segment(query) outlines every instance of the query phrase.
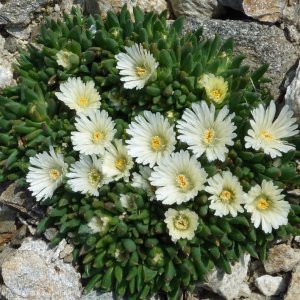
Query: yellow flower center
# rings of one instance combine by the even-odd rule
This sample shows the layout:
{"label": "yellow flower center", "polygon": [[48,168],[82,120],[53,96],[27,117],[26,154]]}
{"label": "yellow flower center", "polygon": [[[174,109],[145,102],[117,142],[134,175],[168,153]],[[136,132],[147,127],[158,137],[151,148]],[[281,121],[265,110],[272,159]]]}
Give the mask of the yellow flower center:
{"label": "yellow flower center", "polygon": [[153,136],[155,137],[152,137],[151,142],[151,147],[153,151],[159,151],[163,150],[165,146],[161,137],[157,136]]}
{"label": "yellow flower center", "polygon": [[215,133],[213,129],[210,128],[206,130],[203,135],[203,139],[204,143],[208,145],[212,143],[214,139],[215,135]]}
{"label": "yellow flower center", "polygon": [[189,227],[190,222],[189,221],[188,217],[182,214],[180,214],[176,216],[174,220],[174,225],[175,229],[182,231],[184,231],[188,229]]}
{"label": "yellow flower center", "polygon": [[125,170],[126,166],[126,160],[123,158],[119,158],[121,159],[117,159],[115,162],[115,166],[118,170],[123,171]]}
{"label": "yellow flower center", "polygon": [[104,134],[103,133],[99,131],[95,131],[92,136],[92,140],[93,142],[97,142],[101,141],[104,137]]}
{"label": "yellow flower center", "polygon": [[138,66],[135,68],[136,74],[140,77],[141,77],[145,75],[146,71],[145,67],[142,67]]}
{"label": "yellow flower center", "polygon": [[186,190],[190,187],[190,183],[188,179],[185,175],[181,174],[180,174],[176,176],[176,181],[181,190]]}
{"label": "yellow flower center", "polygon": [[210,92],[210,97],[217,102],[220,101],[220,100],[222,96],[222,92],[218,89],[215,89]]}
{"label": "yellow flower center", "polygon": [[219,197],[222,201],[223,202],[229,203],[232,199],[233,197],[233,193],[231,191],[227,190],[223,190],[220,194]]}
{"label": "yellow flower center", "polygon": [[256,202],[256,207],[261,210],[263,210],[267,209],[270,205],[269,201],[264,197],[262,196],[258,198]]}
{"label": "yellow flower center", "polygon": [[101,179],[101,175],[100,172],[95,169],[93,169],[89,172],[88,177],[88,179],[91,185],[95,186],[99,183]]}
{"label": "yellow flower center", "polygon": [[264,140],[266,141],[270,141],[273,140],[273,137],[270,133],[270,132],[266,130],[262,130],[260,133],[260,137]]}
{"label": "yellow flower center", "polygon": [[55,169],[51,169],[49,172],[49,175],[51,179],[55,181],[56,180],[60,177],[61,174],[59,170]]}
{"label": "yellow flower center", "polygon": [[86,97],[82,96],[80,97],[79,98],[79,106],[82,107],[86,107],[89,103],[89,101]]}

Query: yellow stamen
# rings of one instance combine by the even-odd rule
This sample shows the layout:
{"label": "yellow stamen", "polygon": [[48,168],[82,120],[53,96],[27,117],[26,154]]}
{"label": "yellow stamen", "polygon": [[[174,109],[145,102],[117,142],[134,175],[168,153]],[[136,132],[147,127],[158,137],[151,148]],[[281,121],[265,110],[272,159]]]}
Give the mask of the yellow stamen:
{"label": "yellow stamen", "polygon": [[136,73],[139,77],[143,77],[141,76],[145,75],[146,71],[147,70],[143,67],[138,66],[135,68]]}
{"label": "yellow stamen", "polygon": [[267,209],[270,205],[270,204],[266,198],[262,196],[263,197],[259,197],[256,202],[256,206],[258,209],[263,210]]}
{"label": "yellow stamen", "polygon": [[175,217],[174,222],[174,227],[178,230],[183,231],[188,229],[189,227],[189,223],[190,223],[188,218],[186,218],[188,217],[182,214],[179,214],[179,215]]}
{"label": "yellow stamen", "polygon": [[190,187],[190,183],[188,179],[185,175],[181,174],[179,174],[178,176],[177,174],[176,181],[179,187],[183,190],[185,190],[189,188]]}
{"label": "yellow stamen", "polygon": [[222,95],[221,91],[219,89],[215,89],[210,92],[210,97],[217,102],[221,99]]}
{"label": "yellow stamen", "polygon": [[101,179],[101,175],[100,172],[95,169],[93,169],[89,172],[88,177],[88,179],[90,183],[94,186],[95,186],[99,183]]}
{"label": "yellow stamen", "polygon": [[159,151],[163,150],[165,145],[163,143],[162,138],[158,136],[154,136],[153,138],[152,136],[151,143],[151,147],[153,151]]}
{"label": "yellow stamen", "polygon": [[94,142],[98,142],[102,140],[104,136],[102,132],[98,131],[95,131],[92,136],[92,141]]}
{"label": "yellow stamen", "polygon": [[57,180],[60,176],[61,174],[59,170],[55,169],[51,169],[49,172],[49,175],[52,180]]}
{"label": "yellow stamen", "polygon": [[82,107],[86,107],[89,103],[89,101],[86,97],[82,96],[79,98],[79,106]]}
{"label": "yellow stamen", "polygon": [[212,143],[214,139],[215,135],[215,133],[213,129],[210,128],[206,130],[203,135],[203,139],[204,143],[208,145]]}
{"label": "yellow stamen", "polygon": [[233,196],[232,192],[231,192],[227,190],[223,190],[219,196],[220,199],[224,202],[228,203],[232,200]]}
{"label": "yellow stamen", "polygon": [[270,133],[270,132],[266,130],[262,130],[260,133],[260,137],[264,140],[266,141],[270,141],[273,140],[273,137]]}
{"label": "yellow stamen", "polygon": [[123,171],[125,170],[126,166],[126,160],[122,158],[118,159],[115,161],[115,166],[118,170]]}

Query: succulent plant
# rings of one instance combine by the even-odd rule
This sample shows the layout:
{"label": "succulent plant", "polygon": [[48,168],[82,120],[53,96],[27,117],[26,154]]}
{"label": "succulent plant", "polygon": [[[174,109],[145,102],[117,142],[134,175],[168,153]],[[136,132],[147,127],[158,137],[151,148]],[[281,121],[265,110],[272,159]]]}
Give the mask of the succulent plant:
{"label": "succulent plant", "polygon": [[[237,126],[235,140],[224,160],[209,160],[204,156],[197,158],[209,178],[227,170],[237,178],[244,192],[248,193],[253,186],[269,180],[282,189],[300,184],[300,177],[293,158],[299,158],[299,151],[291,150],[275,159],[263,152],[246,149],[244,139],[249,129],[249,119],[254,108],[260,104],[269,105],[272,98],[263,84],[268,81],[264,76],[268,66],[264,66],[252,72],[243,63],[244,57],[233,55],[233,39],[222,42],[219,36],[209,40],[202,36],[202,30],[183,34],[183,18],[179,18],[168,26],[166,11],[160,15],[153,13],[144,14],[139,8],[134,8],[132,17],[125,5],[119,14],[108,12],[105,21],[99,16],[83,16],[80,10],[74,8],[71,15],[64,15],[63,20],[46,20],[35,43],[31,44],[26,51],[21,51],[19,60],[15,67],[18,85],[4,89],[0,96],[0,160],[1,164],[0,181],[15,180],[23,187],[27,186],[26,177],[30,163],[29,159],[52,146],[63,154],[65,162],[70,165],[79,159],[79,155],[72,145],[71,132],[75,131],[76,113],[58,99],[57,93],[62,84],[73,78],[80,78],[84,83],[93,82],[101,98],[101,110],[106,110],[115,123],[115,139],[128,140],[128,125],[143,112],[161,113],[172,126],[180,119],[185,110],[201,100],[214,104],[216,110],[220,111],[226,106],[230,112],[235,114],[232,120]],[[289,222],[270,234],[252,225],[250,212],[239,213],[235,218],[231,215],[216,216],[211,206],[210,195],[203,189],[192,200],[176,205],[177,209],[191,210],[198,215],[198,225],[193,238],[171,241],[165,219],[166,206],[161,201],[151,200],[147,190],[136,186],[134,181],[126,182],[122,179],[102,185],[96,195],[76,193],[67,183],[60,186],[53,195],[40,203],[48,207],[46,216],[37,227],[40,234],[47,228],[55,226],[60,231],[52,241],[53,246],[66,236],[75,245],[74,260],[80,267],[86,291],[96,288],[106,291],[113,290],[118,296],[130,299],[145,299],[154,293],[163,292],[170,299],[178,299],[182,291],[194,289],[195,282],[204,280],[205,274],[215,266],[230,273],[230,262],[235,261],[245,252],[256,258],[265,259],[268,243],[279,237],[299,233],[300,207],[298,201],[286,194],[286,199],[291,205],[288,218]],[[131,89],[125,88],[116,56],[135,45],[139,45],[148,51],[158,63],[142,89]],[[96,222],[102,229],[96,233],[91,230],[90,222]],[[185,143],[181,142],[176,145],[176,151],[187,150]],[[297,149],[300,141],[291,138]],[[122,195],[126,196],[127,205],[122,204]],[[211,88],[212,81],[219,88]],[[132,169],[139,172],[136,164]]]}

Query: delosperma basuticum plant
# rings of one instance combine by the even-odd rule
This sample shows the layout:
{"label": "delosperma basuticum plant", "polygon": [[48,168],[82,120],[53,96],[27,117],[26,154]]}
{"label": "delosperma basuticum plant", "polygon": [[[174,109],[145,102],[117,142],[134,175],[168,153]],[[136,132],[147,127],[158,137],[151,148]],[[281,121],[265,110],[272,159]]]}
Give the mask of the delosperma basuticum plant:
{"label": "delosperma basuticum plant", "polygon": [[167,25],[166,14],[143,13],[139,8],[135,8],[131,17],[125,5],[119,14],[109,12],[105,21],[99,16],[83,16],[80,11],[74,9],[72,15],[65,15],[63,20],[46,20],[36,41],[20,54],[19,63],[15,66],[18,84],[2,91],[0,98],[0,135],[1,181],[17,181],[20,186],[28,188],[39,203],[48,207],[46,215],[37,228],[39,233],[50,227],[56,227],[59,233],[52,241],[53,246],[65,237],[75,246],[74,261],[80,268],[86,292],[94,288],[114,292],[129,299],[147,299],[151,294],[165,293],[169,299],[178,299],[183,291],[192,289],[215,266],[230,273],[230,262],[238,260],[245,251],[255,258],[265,259],[268,243],[279,237],[299,233],[300,207],[285,191],[300,183],[294,159],[299,156],[297,136],[299,131],[292,114],[285,105],[280,112],[264,86],[266,65],[253,72],[243,64],[243,56],[234,56],[232,38],[222,43],[218,36],[212,39],[203,38],[201,30],[183,35],[183,18],[178,18],[171,26]]}

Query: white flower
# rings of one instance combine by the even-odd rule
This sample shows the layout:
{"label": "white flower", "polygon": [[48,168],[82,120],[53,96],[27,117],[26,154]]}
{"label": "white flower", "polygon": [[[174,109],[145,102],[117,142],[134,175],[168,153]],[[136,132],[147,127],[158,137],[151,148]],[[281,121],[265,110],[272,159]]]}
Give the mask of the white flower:
{"label": "white flower", "polygon": [[92,233],[98,233],[103,234],[107,232],[109,225],[110,220],[111,218],[107,216],[97,217],[99,216],[95,217],[94,217],[89,221],[88,226],[91,230]]}
{"label": "white flower", "polygon": [[177,126],[179,134],[178,139],[188,144],[194,155],[198,158],[205,153],[209,162],[218,159],[221,161],[225,161],[225,155],[230,150],[225,146],[231,146],[234,144],[233,140],[236,136],[235,131],[236,127],[232,121],[235,115],[234,113],[230,115],[227,106],[224,106],[217,114],[213,103],[210,107],[203,101],[199,104],[193,104],[191,109],[186,109],[183,114],[182,120],[179,120]]}
{"label": "white flower", "polygon": [[241,205],[243,202],[243,196],[244,198],[242,187],[239,182],[237,177],[232,175],[232,173],[228,171],[224,171],[220,174],[217,174],[208,180],[209,187],[208,185],[204,190],[208,193],[213,195],[208,198],[211,202],[209,207],[215,211],[215,215],[221,217],[230,214],[234,217],[236,217],[238,212],[242,212],[244,211]]}
{"label": "white flower", "polygon": [[282,155],[281,152],[285,153],[291,150],[295,149],[295,146],[289,144],[282,139],[293,136],[299,133],[298,126],[296,123],[296,119],[292,118],[293,114],[289,109],[287,105],[283,107],[283,108],[277,118],[275,119],[276,108],[275,104],[272,100],[269,107],[265,109],[261,103],[257,108],[252,111],[253,120],[250,120],[251,128],[248,132],[248,134],[245,138],[246,143],[245,146],[247,148],[252,148],[256,150],[262,149],[265,154],[269,155],[273,158],[277,157]]}
{"label": "white flower", "polygon": [[188,209],[181,210],[177,210],[170,208],[165,212],[165,222],[169,231],[169,235],[170,235],[173,242],[175,242],[180,239],[186,239],[190,240],[194,238],[196,230],[198,226],[198,221],[199,217],[196,213]]}
{"label": "white flower", "polygon": [[88,115],[80,114],[76,117],[75,128],[76,126],[77,131],[71,132],[71,139],[75,150],[81,153],[86,155],[99,154],[103,154],[106,147],[108,147],[113,139],[116,132],[114,128],[115,124],[109,116],[107,112],[103,110],[102,111],[94,110],[89,113]]}
{"label": "white flower", "polygon": [[202,78],[201,78],[199,82],[205,89],[208,99],[218,104],[223,102],[225,98],[228,91],[228,82],[224,80],[224,78],[220,76],[214,76],[216,75],[209,73],[211,74],[204,74]]}
{"label": "white flower", "polygon": [[153,56],[148,50],[144,49],[141,44],[135,44],[131,47],[125,47],[126,53],[120,53],[114,57],[117,59],[117,64],[116,68],[120,70],[121,80],[125,82],[123,86],[127,89],[134,89],[132,88],[140,89],[144,87],[147,82],[155,72],[156,68],[158,67],[158,63]]}
{"label": "white flower", "polygon": [[66,69],[70,69],[71,68],[70,57],[75,54],[69,51],[63,50],[61,50],[56,54],[57,64],[62,66],[62,67]]}
{"label": "white flower", "polygon": [[105,176],[102,170],[102,161],[94,156],[81,156],[80,160],[71,165],[69,173],[68,172],[66,176],[70,179],[68,179],[68,183],[74,192],[79,192],[83,194],[89,194],[95,196],[99,195],[98,189],[105,184],[109,183],[112,179]]}
{"label": "white flower", "polygon": [[159,113],[155,114],[145,110],[144,116],[137,116],[133,122],[129,125],[129,129],[127,129],[127,133],[132,136],[131,139],[126,141],[129,155],[136,158],[137,163],[140,163],[145,165],[149,164],[151,168],[160,161],[174,151],[176,142],[175,133],[173,128],[165,118]]}
{"label": "white flower", "polygon": [[152,171],[152,169],[146,166],[139,166],[139,173],[133,173],[132,184],[132,186],[143,189],[145,190],[148,196],[150,201],[152,201],[155,197],[154,187],[151,186],[149,179],[151,175]]}
{"label": "white flower", "polygon": [[174,153],[169,157],[163,160],[159,165],[155,167],[149,179],[151,183],[151,185],[157,187],[155,194],[157,200],[161,201],[165,204],[180,204],[188,201],[197,195],[199,191],[204,189],[204,184],[206,180],[207,174],[201,167],[201,165],[194,156],[190,157],[189,151],[181,151],[178,153]]}
{"label": "white flower", "polygon": [[280,193],[284,190],[278,188],[270,181],[263,180],[262,185],[256,185],[250,189],[250,191],[245,196],[246,203],[245,208],[247,212],[251,213],[251,220],[255,228],[257,228],[262,224],[262,230],[266,233],[271,233],[272,228],[277,229],[282,225],[286,225],[288,222],[288,215],[290,208],[290,204],[286,201],[284,201],[284,195]]}
{"label": "white flower", "polygon": [[121,140],[115,140],[113,145],[112,143],[107,149],[104,154],[103,161],[103,171],[108,177],[112,177],[115,180],[119,180],[120,178],[124,178],[124,181],[129,182],[130,170],[133,166],[133,162],[131,157],[128,154],[127,148],[123,144]]}
{"label": "white flower", "polygon": [[63,178],[67,171],[68,165],[64,161],[62,154],[55,152],[52,146],[48,154],[46,151],[35,156],[30,158],[30,164],[29,171],[26,177],[26,180],[29,185],[28,189],[32,192],[33,196],[35,196],[38,201],[46,199],[51,198],[55,190],[61,185]]}
{"label": "white flower", "polygon": [[85,83],[79,78],[68,78],[67,82],[60,84],[60,92],[55,93],[58,99],[65,103],[70,109],[74,109],[78,113],[82,113],[87,114],[91,111],[100,108],[100,101],[101,97],[95,88],[94,82],[92,81]]}

